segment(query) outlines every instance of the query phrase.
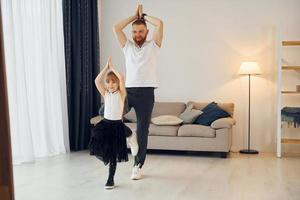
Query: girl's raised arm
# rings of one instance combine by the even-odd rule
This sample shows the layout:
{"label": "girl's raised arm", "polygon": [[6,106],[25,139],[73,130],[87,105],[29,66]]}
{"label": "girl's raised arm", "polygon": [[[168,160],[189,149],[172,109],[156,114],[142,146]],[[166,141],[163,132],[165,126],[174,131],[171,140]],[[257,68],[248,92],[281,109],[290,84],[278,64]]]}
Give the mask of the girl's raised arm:
{"label": "girl's raised arm", "polygon": [[109,69],[109,66],[108,61],[106,65],[102,70],[97,76],[95,79],[95,84],[98,90],[103,97],[105,96],[105,92],[106,92],[105,86],[103,82],[103,80],[104,76]]}

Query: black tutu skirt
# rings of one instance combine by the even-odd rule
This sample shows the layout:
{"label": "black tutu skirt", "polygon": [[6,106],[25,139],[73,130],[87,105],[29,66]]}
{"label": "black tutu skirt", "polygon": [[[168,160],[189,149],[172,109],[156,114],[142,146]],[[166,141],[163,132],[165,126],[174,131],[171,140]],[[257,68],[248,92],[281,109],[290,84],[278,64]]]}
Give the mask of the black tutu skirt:
{"label": "black tutu skirt", "polygon": [[132,134],[131,129],[124,124],[121,120],[109,120],[104,118],[92,128],[90,141],[89,144],[90,155],[94,155],[106,165],[111,161],[124,162],[128,162],[128,155],[126,142],[126,138]]}

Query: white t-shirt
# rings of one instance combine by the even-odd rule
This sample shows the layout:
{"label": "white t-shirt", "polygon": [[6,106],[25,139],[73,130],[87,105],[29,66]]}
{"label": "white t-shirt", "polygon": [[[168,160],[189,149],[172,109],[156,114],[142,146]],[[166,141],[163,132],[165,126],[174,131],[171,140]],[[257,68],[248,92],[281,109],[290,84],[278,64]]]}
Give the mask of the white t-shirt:
{"label": "white t-shirt", "polygon": [[119,90],[118,90],[114,92],[105,91],[104,102],[104,107],[105,105],[104,112],[104,118],[111,120],[121,120],[122,118],[123,113],[124,103],[121,97],[121,94]]}
{"label": "white t-shirt", "polygon": [[140,47],[136,44],[128,39],[125,45],[123,48],[123,52],[125,56],[126,68],[126,76],[125,87],[158,87],[157,76],[157,60],[158,54],[160,47],[156,44],[154,40],[147,41]]}

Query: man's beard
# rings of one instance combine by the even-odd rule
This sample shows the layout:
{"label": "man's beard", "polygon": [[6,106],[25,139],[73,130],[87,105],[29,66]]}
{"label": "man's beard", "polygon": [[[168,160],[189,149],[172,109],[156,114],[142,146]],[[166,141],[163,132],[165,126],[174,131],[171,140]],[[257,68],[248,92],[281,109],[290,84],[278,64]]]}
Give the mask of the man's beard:
{"label": "man's beard", "polygon": [[142,46],[145,41],[146,41],[146,37],[144,37],[144,38],[138,41],[137,42],[136,38],[133,38],[133,39],[137,45]]}

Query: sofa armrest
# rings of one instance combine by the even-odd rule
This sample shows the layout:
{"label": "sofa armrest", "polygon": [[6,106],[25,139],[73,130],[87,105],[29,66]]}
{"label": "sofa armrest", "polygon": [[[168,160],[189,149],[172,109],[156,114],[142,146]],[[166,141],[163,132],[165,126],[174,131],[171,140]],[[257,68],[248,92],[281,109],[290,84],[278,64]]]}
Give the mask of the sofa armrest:
{"label": "sofa armrest", "polygon": [[99,115],[97,116],[96,116],[90,119],[90,124],[94,125],[94,126],[98,123],[104,118]]}
{"label": "sofa armrest", "polygon": [[221,118],[214,121],[211,125],[212,128],[215,129],[230,128],[234,125],[236,124],[236,120],[231,117],[227,117],[225,118]]}

